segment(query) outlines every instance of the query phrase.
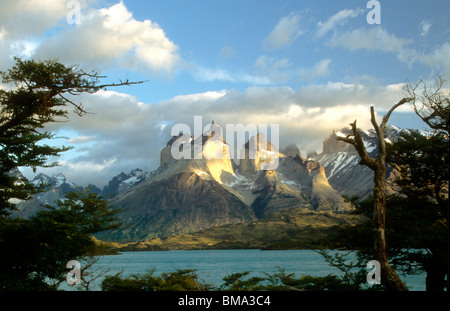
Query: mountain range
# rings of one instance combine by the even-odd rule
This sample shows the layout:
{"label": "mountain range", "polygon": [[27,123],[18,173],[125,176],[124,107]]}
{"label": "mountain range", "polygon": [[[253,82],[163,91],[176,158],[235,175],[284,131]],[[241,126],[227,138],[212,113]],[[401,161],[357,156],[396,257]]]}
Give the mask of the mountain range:
{"label": "mountain range", "polygon": [[[255,222],[287,210],[298,210],[321,213],[345,214],[353,209],[342,195],[366,197],[371,193],[373,174],[367,167],[358,164],[359,158],[353,146],[336,140],[336,136],[346,134],[348,130],[343,129],[334,131],[323,143],[323,151],[319,154],[311,154],[306,158],[302,156],[297,146],[289,145],[280,150],[275,149],[261,133],[249,139],[242,150],[245,157],[237,162],[229,158],[230,149],[223,136],[206,132],[200,137],[182,134],[172,137],[161,151],[161,160],[160,167],[151,173],[136,169],[128,173],[123,172],[111,179],[102,190],[91,185],[89,189],[109,199],[112,206],[120,209],[119,216],[123,225],[115,230],[99,233],[96,237],[102,240],[126,242],[168,237],[178,234],[188,234],[221,226]],[[18,204],[19,216],[28,217],[41,208],[41,204],[52,203],[58,199],[62,199],[67,191],[73,190],[78,187],[61,174],[50,177],[39,173],[31,182],[37,185],[43,183],[47,186],[44,191],[36,195],[30,200]],[[193,146],[200,139],[202,149],[191,148],[191,158],[175,160],[171,152],[173,147],[180,148],[180,144]],[[376,155],[376,139],[374,131],[362,131],[362,136],[370,155]],[[269,156],[279,150],[278,165],[275,169],[267,170],[262,169],[264,164],[274,159]],[[387,131],[387,140],[394,140],[402,130],[391,126]],[[256,148],[256,157],[248,157],[252,146]],[[216,158],[217,150],[224,154],[222,158]],[[393,175],[391,168],[387,173],[391,179]]]}

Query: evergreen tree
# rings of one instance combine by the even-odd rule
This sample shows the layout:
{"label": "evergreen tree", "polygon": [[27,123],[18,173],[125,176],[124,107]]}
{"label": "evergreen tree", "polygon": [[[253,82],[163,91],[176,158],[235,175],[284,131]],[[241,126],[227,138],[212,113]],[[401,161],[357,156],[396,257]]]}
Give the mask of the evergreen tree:
{"label": "evergreen tree", "polygon": [[[49,157],[56,156],[70,148],[66,147],[54,147],[41,143],[45,139],[52,139],[55,135],[43,129],[46,123],[68,121],[68,108],[72,107],[77,114],[81,116],[87,113],[82,104],[74,101],[74,96],[84,93],[94,93],[110,86],[129,85],[142,82],[124,82],[109,84],[99,84],[101,77],[97,72],[85,72],[77,66],[66,66],[54,60],[40,61],[16,59],[15,66],[4,72],[0,72],[1,81],[5,87],[0,90],[0,248],[2,252],[0,259],[0,290],[44,290],[55,289],[64,276],[67,261],[93,254],[99,250],[92,237],[94,233],[108,229],[115,225],[114,218],[108,202],[94,194],[82,191],[68,194],[65,200],[57,202],[58,208],[47,206],[48,210],[40,212],[30,219],[15,219],[8,216],[15,207],[14,200],[26,200],[40,189],[29,183],[19,179],[10,172],[19,167],[31,167],[34,171],[39,167],[54,166],[58,163],[47,163]],[[48,280],[54,280],[54,286],[49,285]]]}
{"label": "evergreen tree", "polygon": [[66,277],[67,272],[66,267],[67,262],[75,259],[81,261],[84,257],[97,255],[102,249],[92,237],[94,233],[117,227],[118,223],[114,217],[116,211],[110,208],[107,201],[95,193],[81,189],[67,194],[65,199],[57,201],[55,206],[46,205],[47,209],[40,211],[34,216],[29,219],[17,219],[0,218],[0,246],[4,255],[0,257],[0,290],[55,290]]}
{"label": "evergreen tree", "polygon": [[398,258],[412,265],[419,265],[421,269],[427,272],[426,283],[427,290],[434,291],[442,291],[445,287],[445,277],[447,273],[448,263],[448,189],[449,165],[448,140],[442,132],[437,132],[429,136],[415,131],[408,133],[403,133],[398,141],[391,146],[388,159],[397,169],[400,173],[400,177],[396,179],[395,184],[400,192],[397,201],[398,205],[403,204],[402,214],[403,219],[397,219],[402,223],[406,224],[404,240],[404,247],[424,248],[427,252],[409,252]]}
{"label": "evergreen tree", "polygon": [[57,165],[57,163],[47,163],[48,157],[57,156],[70,148],[66,147],[55,147],[40,143],[45,139],[54,139],[54,134],[43,130],[45,125],[52,122],[68,121],[68,109],[70,105],[77,114],[81,116],[87,113],[82,104],[74,101],[71,97],[84,93],[94,93],[110,86],[129,85],[141,82],[131,82],[127,81],[116,84],[100,84],[100,79],[105,77],[96,72],[85,72],[77,66],[66,66],[54,60],[39,62],[15,58],[16,63],[11,69],[0,73],[2,83],[9,87],[0,89],[0,215],[6,215],[14,208],[13,199],[24,200],[29,199],[31,194],[35,193],[37,189],[31,184],[22,182],[10,174],[11,170],[18,167],[31,167],[34,171],[39,167],[49,167]]}

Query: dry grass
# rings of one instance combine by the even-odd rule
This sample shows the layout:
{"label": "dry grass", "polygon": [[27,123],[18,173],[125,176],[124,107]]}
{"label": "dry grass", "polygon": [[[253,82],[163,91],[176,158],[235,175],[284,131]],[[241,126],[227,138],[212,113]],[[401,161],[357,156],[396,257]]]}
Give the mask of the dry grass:
{"label": "dry grass", "polygon": [[354,225],[363,220],[361,216],[346,214],[337,214],[329,212],[314,212],[296,208],[298,209],[287,209],[273,214],[265,218],[247,223],[225,225],[211,228],[197,232],[180,234],[162,238],[156,238],[139,242],[123,244],[113,243],[113,247],[122,251],[139,250],[177,250],[200,249],[231,249],[248,248],[271,249],[302,249],[323,247],[323,239],[332,234],[340,227],[346,225]]}

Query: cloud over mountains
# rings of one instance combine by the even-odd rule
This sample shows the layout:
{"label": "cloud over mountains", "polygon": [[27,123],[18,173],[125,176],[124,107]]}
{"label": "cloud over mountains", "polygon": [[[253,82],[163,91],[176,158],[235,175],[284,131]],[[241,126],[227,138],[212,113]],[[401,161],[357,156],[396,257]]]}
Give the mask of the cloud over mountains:
{"label": "cloud over mountains", "polygon": [[297,144],[304,153],[311,150],[321,151],[322,141],[334,128],[341,128],[356,119],[362,128],[370,128],[369,105],[376,105],[381,112],[395,102],[402,94],[401,86],[366,86],[354,84],[330,83],[325,85],[311,85],[294,90],[288,87],[252,87],[243,92],[235,90],[227,90],[177,96],[169,100],[151,104],[144,104],[135,97],[127,94],[113,91],[105,91],[90,95],[83,95],[79,98],[91,114],[79,117],[74,114],[70,116],[70,122],[50,124],[49,129],[69,137],[65,144],[76,146],[77,153],[68,153],[61,158],[63,166],[54,170],[61,170],[76,183],[95,182],[101,187],[106,180],[118,172],[138,167],[148,170],[158,168],[160,159],[159,150],[164,147],[171,136],[171,129],[175,124],[182,123],[189,125],[193,129],[194,116],[202,116],[203,128],[213,120],[221,124],[225,131],[225,124],[268,124],[280,124],[280,145]]}
{"label": "cloud over mountains", "polygon": [[[65,0],[0,0],[0,71],[13,65],[13,56],[40,59],[56,58],[66,65],[78,64],[86,70],[97,69],[114,81],[124,76],[150,81],[133,89],[116,89],[91,95],[82,95],[77,98],[91,114],[81,117],[71,114],[69,122],[50,124],[47,128],[66,138],[58,139],[55,143],[75,146],[59,159],[62,166],[51,170],[60,171],[80,185],[88,181],[102,184],[121,171],[128,171],[137,167],[150,170],[159,166],[159,150],[167,143],[173,125],[179,123],[192,125],[194,116],[202,116],[205,125],[213,120],[221,124],[280,124],[280,144],[297,144],[303,152],[321,149],[322,139],[334,128],[340,128],[357,119],[360,127],[369,128],[369,106],[374,105],[380,114],[404,96],[402,88],[406,80],[427,79],[433,74],[450,71],[448,32],[434,33],[447,22],[430,16],[408,19],[406,28],[389,25],[389,4],[383,4],[383,24],[370,26],[365,21],[366,8],[354,7],[344,0],[344,5],[330,6],[328,1],[315,1],[305,7],[296,1],[287,1],[285,6],[267,1],[254,8],[239,1],[197,2],[195,6],[180,1],[177,8],[164,2],[144,2],[80,0],[81,24],[69,24],[66,17],[70,11]],[[407,106],[395,112],[407,114]],[[206,13],[200,12],[200,7],[208,9]]]}

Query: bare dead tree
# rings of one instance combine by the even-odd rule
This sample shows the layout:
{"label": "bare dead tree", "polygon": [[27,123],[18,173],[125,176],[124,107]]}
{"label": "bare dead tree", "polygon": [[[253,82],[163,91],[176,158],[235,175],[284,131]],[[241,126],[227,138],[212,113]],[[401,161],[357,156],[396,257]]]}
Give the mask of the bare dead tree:
{"label": "bare dead tree", "polygon": [[412,99],[413,97],[413,107],[415,112],[432,130],[446,134],[448,138],[449,131],[450,115],[450,91],[445,88],[445,83],[449,81],[445,79],[440,75],[435,78],[434,83],[428,84],[422,80],[415,84],[407,83],[405,90]]}
{"label": "bare dead tree", "polygon": [[373,106],[370,107],[371,118],[371,122],[375,130],[377,136],[378,150],[378,154],[376,158],[370,157],[367,152],[363,141],[356,124],[356,120],[350,124],[352,130],[352,134],[345,136],[338,136],[337,139],[353,145],[357,151],[361,159],[359,164],[368,166],[374,173],[374,183],[373,194],[375,202],[374,205],[373,228],[373,238],[375,259],[379,261],[381,269],[381,277],[382,283],[386,286],[387,290],[404,291],[408,290],[406,286],[395,271],[388,262],[387,257],[387,250],[385,233],[386,215],[386,154],[385,131],[387,123],[393,111],[400,106],[413,100],[413,98],[404,98],[393,106],[383,118],[381,124],[377,123]]}
{"label": "bare dead tree", "polygon": [[81,271],[81,282],[78,288],[80,290],[89,291],[92,289],[92,285],[99,279],[106,275],[111,271],[111,267],[106,267],[98,266],[97,264],[101,256],[86,256],[82,258]]}

